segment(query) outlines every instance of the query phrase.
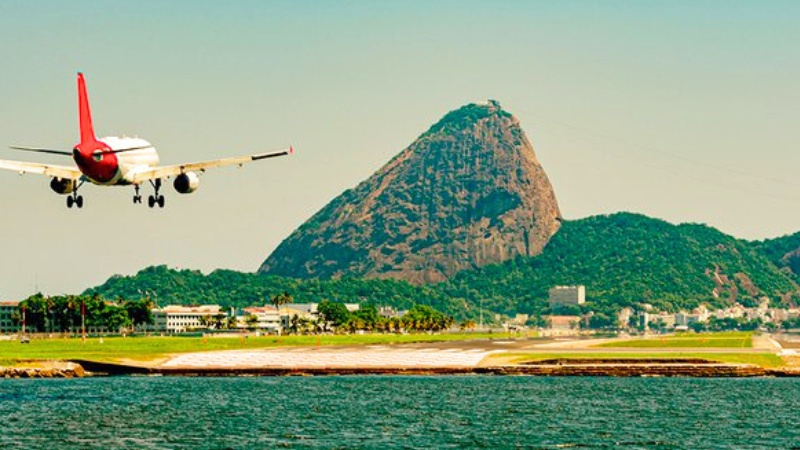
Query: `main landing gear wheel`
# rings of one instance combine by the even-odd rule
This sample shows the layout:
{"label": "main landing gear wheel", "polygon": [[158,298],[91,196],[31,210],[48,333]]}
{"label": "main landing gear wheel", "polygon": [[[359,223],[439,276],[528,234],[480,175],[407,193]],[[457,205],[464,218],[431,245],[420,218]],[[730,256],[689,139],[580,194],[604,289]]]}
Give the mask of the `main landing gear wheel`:
{"label": "main landing gear wheel", "polygon": [[73,205],[77,207],[78,209],[82,208],[84,202],[83,201],[83,197],[79,195],[75,196],[68,196],[67,199],[67,207],[72,209]]}
{"label": "main landing gear wheel", "polygon": [[148,198],[148,206],[153,209],[157,204],[162,209],[165,205],[165,197],[162,195],[155,196],[151,195]]}
{"label": "main landing gear wheel", "polygon": [[[165,205],[165,196],[158,194],[161,186],[161,179],[157,179],[150,182],[153,187],[155,191],[154,195],[150,195],[148,198],[148,207],[153,208],[157,205],[162,209]],[[137,187],[136,185],[138,195],[138,184]]]}
{"label": "main landing gear wheel", "polygon": [[80,195],[78,193],[79,188],[83,185],[84,181],[81,181],[71,192],[67,197],[66,201],[68,209],[75,206],[79,209],[83,207],[83,197]]}

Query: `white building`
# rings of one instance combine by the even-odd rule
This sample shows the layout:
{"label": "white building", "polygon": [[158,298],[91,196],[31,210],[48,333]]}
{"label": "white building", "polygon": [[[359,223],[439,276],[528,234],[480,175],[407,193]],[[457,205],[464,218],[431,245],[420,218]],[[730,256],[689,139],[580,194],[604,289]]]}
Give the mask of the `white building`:
{"label": "white building", "polygon": [[690,324],[698,322],[706,322],[705,318],[700,314],[696,313],[686,313],[685,311],[681,311],[675,314],[675,327],[688,327]]}
{"label": "white building", "polygon": [[585,286],[581,285],[577,285],[575,286],[555,286],[549,290],[549,302],[551,307],[555,306],[570,305],[580,305],[585,303]]}
{"label": "white building", "polygon": [[[307,314],[314,315],[318,314],[318,303],[291,303],[281,307],[281,314],[285,308],[291,309],[293,313],[302,313]],[[349,312],[354,312],[360,310],[360,304],[354,303],[343,303]]]}
{"label": "white building", "polygon": [[157,332],[165,332],[176,333],[183,332],[194,329],[205,328],[200,319],[202,317],[214,317],[223,314],[219,305],[182,306],[178,305],[170,305],[163,308],[153,310],[153,324],[151,330]]}
{"label": "white building", "polygon": [[394,307],[388,306],[379,306],[378,309],[378,316],[385,318],[399,318],[405,315],[407,312],[406,310],[402,310],[398,311]]}
{"label": "white building", "polygon": [[276,308],[272,306],[265,306],[261,307],[254,307],[244,308],[239,315],[237,313],[237,326],[240,328],[249,328],[248,320],[247,322],[249,316],[255,316],[257,320],[255,327],[258,330],[272,332],[278,332],[281,327],[281,317]]}
{"label": "white building", "polygon": [[13,316],[18,309],[19,302],[13,301],[0,301],[0,333],[15,333],[21,330],[21,325],[19,325],[13,320]]}

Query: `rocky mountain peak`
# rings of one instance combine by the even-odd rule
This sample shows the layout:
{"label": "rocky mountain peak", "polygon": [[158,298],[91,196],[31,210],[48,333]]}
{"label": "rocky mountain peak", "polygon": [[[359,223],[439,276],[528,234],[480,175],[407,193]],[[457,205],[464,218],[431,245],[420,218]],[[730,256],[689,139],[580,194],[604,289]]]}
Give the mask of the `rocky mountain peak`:
{"label": "rocky mountain peak", "polygon": [[553,189],[517,119],[491,99],[486,104],[469,104],[447,114],[414,142],[364,182],[337,197],[289,236],[260,267],[261,272],[305,278],[354,276],[403,279],[417,284],[442,281],[460,270],[503,261],[522,255],[532,256],[540,253],[560,225],[560,214]]}

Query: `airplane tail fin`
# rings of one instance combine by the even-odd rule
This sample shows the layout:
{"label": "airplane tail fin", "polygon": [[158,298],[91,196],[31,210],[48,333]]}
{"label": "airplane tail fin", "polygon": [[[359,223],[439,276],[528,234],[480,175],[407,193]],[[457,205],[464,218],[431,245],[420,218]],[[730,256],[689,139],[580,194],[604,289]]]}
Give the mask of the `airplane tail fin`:
{"label": "airplane tail fin", "polygon": [[93,128],[89,104],[86,90],[85,81],[83,74],[79,72],[77,76],[78,82],[79,111],[80,133],[80,138],[81,142],[91,142],[96,140]]}

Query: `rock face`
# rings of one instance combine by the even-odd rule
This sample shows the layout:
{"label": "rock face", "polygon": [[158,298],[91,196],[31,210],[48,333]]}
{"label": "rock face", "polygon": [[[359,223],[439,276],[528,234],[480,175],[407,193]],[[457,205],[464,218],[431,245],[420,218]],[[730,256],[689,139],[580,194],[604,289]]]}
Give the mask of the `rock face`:
{"label": "rock face", "polygon": [[491,100],[486,104],[471,104],[449,113],[385,166],[355,188],[341,194],[290,235],[261,266],[260,272],[302,278],[351,276],[401,279],[420,284],[442,281],[460,270],[503,261],[522,255],[538,255],[560,226],[560,213],[552,187],[517,119]]}

